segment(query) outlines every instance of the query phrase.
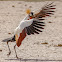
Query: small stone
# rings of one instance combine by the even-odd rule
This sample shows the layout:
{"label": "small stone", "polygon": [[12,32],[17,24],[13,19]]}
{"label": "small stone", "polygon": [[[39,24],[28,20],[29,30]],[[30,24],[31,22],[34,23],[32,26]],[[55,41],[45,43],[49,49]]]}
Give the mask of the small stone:
{"label": "small stone", "polygon": [[10,33],[9,33],[7,34],[12,34]]}
{"label": "small stone", "polygon": [[52,23],[50,20],[48,23]]}
{"label": "small stone", "polygon": [[40,44],[49,44],[46,42],[42,43]]}
{"label": "small stone", "polygon": [[57,44],[59,45],[54,45],[54,47],[62,47],[62,44]]}
{"label": "small stone", "polygon": [[24,5],[27,6],[27,4]]}
{"label": "small stone", "polygon": [[15,7],[13,4],[12,7]]}
{"label": "small stone", "polygon": [[29,8],[32,8],[32,6],[29,6]]}
{"label": "small stone", "polygon": [[1,53],[3,51],[1,50],[0,50]]}
{"label": "small stone", "polygon": [[62,44],[58,44],[58,47],[62,47]]}

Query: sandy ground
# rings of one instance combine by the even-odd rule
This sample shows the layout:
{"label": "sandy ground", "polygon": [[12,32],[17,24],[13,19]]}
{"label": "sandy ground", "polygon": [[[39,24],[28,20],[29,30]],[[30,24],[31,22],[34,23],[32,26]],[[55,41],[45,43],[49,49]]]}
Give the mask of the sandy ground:
{"label": "sandy ground", "polygon": [[[62,58],[62,47],[58,46],[58,44],[62,44],[62,1],[54,1],[54,4],[56,4],[56,8],[55,12],[56,11],[54,15],[51,16],[53,17],[46,17],[46,20],[44,20],[46,25],[44,28],[45,28],[42,33],[41,33],[38,35],[31,35],[26,37],[22,43],[22,45],[18,48],[17,46],[17,52],[19,57],[28,60],[25,62],[36,62],[36,60],[34,60],[35,59],[39,59],[44,62],[47,62],[45,61],[49,62],[53,61],[54,62],[61,62]],[[48,2],[49,1],[41,2],[31,2],[15,1],[0,1],[0,62],[23,62],[25,61],[17,60],[15,57],[15,53],[13,49],[14,49],[13,47],[15,44],[15,42],[9,43],[12,53],[11,54],[9,57],[7,56],[8,50],[7,44],[2,42],[3,39],[13,36],[14,32],[14,30],[18,25],[21,20],[26,16],[26,13],[25,12],[27,8],[29,8],[33,11],[34,11],[41,8],[42,7],[44,7],[42,6]],[[46,43],[48,44],[41,44],[43,43],[47,42]],[[32,60],[32,61],[28,59],[32,59],[34,59]],[[50,0],[49,3],[51,2]],[[10,33],[12,34],[7,34]],[[39,60],[38,62],[40,62]],[[50,22],[52,23],[49,23]],[[8,60],[5,60],[6,59]]]}

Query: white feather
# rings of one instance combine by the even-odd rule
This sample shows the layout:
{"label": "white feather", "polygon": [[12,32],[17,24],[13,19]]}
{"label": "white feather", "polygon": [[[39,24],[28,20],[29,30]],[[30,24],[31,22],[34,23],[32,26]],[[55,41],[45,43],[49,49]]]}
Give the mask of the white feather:
{"label": "white feather", "polygon": [[31,25],[33,21],[33,19],[27,20],[26,21],[27,18],[26,17],[20,22],[19,26],[15,29],[15,34],[18,34],[19,35],[25,27],[27,27]]}

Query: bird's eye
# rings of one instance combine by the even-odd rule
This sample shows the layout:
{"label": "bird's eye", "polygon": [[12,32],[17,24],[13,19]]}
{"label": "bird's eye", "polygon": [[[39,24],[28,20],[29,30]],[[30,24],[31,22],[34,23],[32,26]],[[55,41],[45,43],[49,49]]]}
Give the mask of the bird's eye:
{"label": "bird's eye", "polygon": [[33,12],[30,13],[33,15]]}
{"label": "bird's eye", "polygon": [[32,13],[31,11],[30,16],[33,16],[33,12]]}

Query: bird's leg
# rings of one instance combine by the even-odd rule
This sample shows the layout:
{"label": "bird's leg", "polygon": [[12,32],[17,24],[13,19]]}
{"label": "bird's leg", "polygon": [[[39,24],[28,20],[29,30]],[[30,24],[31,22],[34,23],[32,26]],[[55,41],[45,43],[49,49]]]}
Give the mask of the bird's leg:
{"label": "bird's leg", "polygon": [[16,56],[17,60],[18,58],[16,50],[16,46],[15,44],[14,48]]}
{"label": "bird's leg", "polygon": [[11,54],[11,50],[10,50],[8,42],[10,41],[7,42],[7,43],[9,51],[9,53],[7,55],[9,56]]}

